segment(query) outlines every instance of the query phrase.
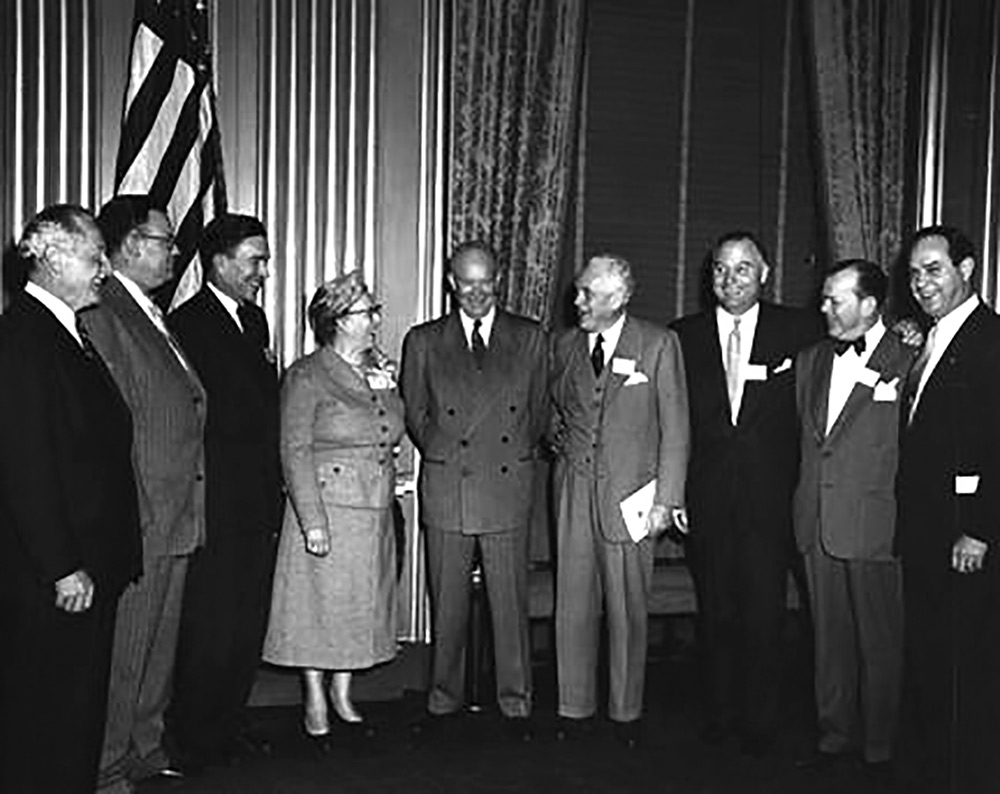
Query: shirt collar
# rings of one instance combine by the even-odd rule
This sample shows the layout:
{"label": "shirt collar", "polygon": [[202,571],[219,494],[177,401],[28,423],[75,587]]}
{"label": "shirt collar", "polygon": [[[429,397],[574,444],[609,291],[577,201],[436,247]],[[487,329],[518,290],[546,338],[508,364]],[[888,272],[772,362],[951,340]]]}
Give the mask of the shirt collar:
{"label": "shirt collar", "polygon": [[[496,314],[496,309],[494,305],[484,317],[480,318],[480,332],[483,342],[488,346],[492,329]],[[475,320],[467,315],[460,307],[458,313],[461,321],[465,337],[471,349],[471,337]]]}
{"label": "shirt collar", "polygon": [[139,285],[130,278],[116,269],[113,274],[136,302],[152,320],[155,311],[153,302],[143,291]]}
{"label": "shirt collar", "polygon": [[[600,333],[602,340],[602,348],[606,361],[609,361],[616,348],[625,322],[626,314],[624,311],[613,325]],[[598,332],[588,332],[588,348],[592,352]]]}
{"label": "shirt collar", "polygon": [[82,345],[82,341],[76,326],[76,314],[70,306],[60,299],[34,282],[28,281],[25,287],[25,292],[33,297],[43,304],[67,330],[76,341]]}
{"label": "shirt collar", "polygon": [[[748,330],[755,328],[759,317],[761,303],[757,302],[748,310],[739,316],[741,331]],[[736,316],[727,311],[723,306],[719,305],[716,308],[716,315],[720,330],[728,333],[732,328],[735,323]]]}
{"label": "shirt collar", "polygon": [[979,296],[974,292],[970,297],[942,318],[936,324],[936,338],[935,345],[939,345],[945,340],[950,341],[969,317],[979,305]]}
{"label": "shirt collar", "polygon": [[238,302],[218,289],[211,281],[207,282],[209,288],[220,302],[225,309],[231,316],[242,332],[243,327],[238,315]]}

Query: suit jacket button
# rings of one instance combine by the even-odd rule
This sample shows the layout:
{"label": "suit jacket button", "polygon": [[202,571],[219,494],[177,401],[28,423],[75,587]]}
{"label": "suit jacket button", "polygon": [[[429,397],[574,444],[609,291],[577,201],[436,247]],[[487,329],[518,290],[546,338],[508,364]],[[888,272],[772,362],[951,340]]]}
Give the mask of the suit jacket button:
{"label": "suit jacket button", "polygon": [[200,482],[204,480],[204,474],[200,472],[196,474],[196,481]]}
{"label": "suit jacket button", "polygon": [[508,466],[504,465],[502,465],[500,469],[501,473],[507,474],[508,470]]}
{"label": "suit jacket button", "polygon": [[460,443],[460,446],[465,447],[467,447],[469,443],[467,439],[461,439],[459,443]]}
{"label": "suit jacket button", "polygon": [[381,427],[381,432],[386,433],[389,431],[389,427],[384,425],[382,426]]}
{"label": "suit jacket button", "polygon": [[455,414],[455,409],[453,408],[448,408],[446,412],[450,416],[454,416]]}
{"label": "suit jacket button", "polygon": [[509,408],[510,412],[512,412],[512,413],[516,412],[517,408],[515,405],[511,405]]}
{"label": "suit jacket button", "polygon": [[509,436],[505,435],[501,437],[501,443],[505,443],[503,444],[509,443]]}

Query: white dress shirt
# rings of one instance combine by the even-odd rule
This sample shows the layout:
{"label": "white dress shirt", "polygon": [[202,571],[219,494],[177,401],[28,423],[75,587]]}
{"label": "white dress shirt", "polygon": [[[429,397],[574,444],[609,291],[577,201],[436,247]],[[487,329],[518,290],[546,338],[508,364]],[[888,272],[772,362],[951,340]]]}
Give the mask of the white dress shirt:
{"label": "white dress shirt", "polygon": [[219,300],[227,311],[231,316],[241,332],[244,330],[238,315],[238,302],[224,293],[213,284],[211,282],[207,282],[210,289]]}
{"label": "white dress shirt", "polygon": [[[740,352],[738,370],[738,383],[736,397],[732,404],[731,418],[734,425],[738,417],[746,382],[746,369],[749,362],[760,312],[760,304],[756,302],[754,306],[739,316]],[[716,317],[723,368],[726,369],[726,353],[729,336],[734,326],[734,316],[718,305],[716,311]]]}
{"label": "white dress shirt", "polygon": [[[488,348],[493,324],[496,314],[495,307],[492,307],[486,315],[480,319],[480,332],[484,345]],[[472,351],[472,336],[475,320],[467,315],[463,310],[459,309],[459,314],[468,348]]]}
{"label": "white dress shirt", "polygon": [[826,433],[829,434],[860,377],[876,347],[881,341],[886,330],[881,318],[864,334],[865,344],[865,351],[859,355],[853,347],[847,349],[843,354],[834,355],[828,395],[828,408],[826,426]]}
{"label": "white dress shirt", "polygon": [[909,419],[912,419],[927,381],[953,339],[964,323],[979,305],[979,296],[974,293],[961,304],[939,320],[931,330],[926,341],[929,356],[923,370],[910,411]]}
{"label": "white dress shirt", "polygon": [[67,330],[82,347],[83,343],[76,326],[76,314],[70,306],[43,288],[33,282],[28,281],[25,287],[25,291],[44,305]]}
{"label": "white dress shirt", "polygon": [[[612,326],[600,333],[602,340],[602,349],[604,360],[606,365],[611,362],[613,355],[618,343],[624,324],[626,315],[623,313]],[[592,353],[595,345],[598,332],[588,332],[587,336],[588,346],[588,352]]]}

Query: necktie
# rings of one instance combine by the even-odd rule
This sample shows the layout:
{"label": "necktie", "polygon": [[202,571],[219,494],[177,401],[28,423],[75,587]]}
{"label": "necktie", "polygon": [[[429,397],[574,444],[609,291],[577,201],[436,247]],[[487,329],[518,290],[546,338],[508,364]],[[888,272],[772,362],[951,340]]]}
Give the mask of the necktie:
{"label": "necktie", "polygon": [[166,324],[162,311],[157,304],[150,302],[149,307],[154,326],[161,332],[178,361],[187,369],[189,369],[188,363],[181,349],[179,344],[170,332]]}
{"label": "necktie", "polygon": [[733,327],[727,339],[726,354],[726,369],[727,387],[731,409],[735,415],[735,410],[739,387],[739,371],[741,339],[739,330],[740,318],[734,317]]}
{"label": "necktie", "polygon": [[591,354],[591,361],[595,377],[600,377],[604,367],[604,363],[603,338],[601,334],[597,334]]}
{"label": "necktie", "polygon": [[838,339],[834,340],[834,352],[839,356],[847,352],[847,350],[853,347],[859,356],[866,350],[866,341],[863,335],[853,340],[846,340]]}
{"label": "necktie", "polygon": [[936,337],[937,325],[930,329],[924,346],[911,369],[907,378],[906,385],[907,402],[906,400],[908,423],[912,421],[915,410],[920,383],[924,372],[930,359]]}
{"label": "necktie", "polygon": [[90,359],[99,359],[99,355],[93,343],[88,330],[82,321],[80,315],[76,313],[75,318],[75,325],[80,339],[84,354]]}
{"label": "necktie", "polygon": [[475,318],[471,335],[471,346],[477,369],[482,370],[486,352],[486,347],[481,332],[482,321]]}

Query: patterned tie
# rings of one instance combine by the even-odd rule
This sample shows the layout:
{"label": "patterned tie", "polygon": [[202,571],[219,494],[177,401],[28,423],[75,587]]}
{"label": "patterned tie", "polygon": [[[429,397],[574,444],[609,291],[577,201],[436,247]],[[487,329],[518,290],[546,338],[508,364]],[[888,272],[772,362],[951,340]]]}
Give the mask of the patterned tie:
{"label": "patterned tie", "polygon": [[599,378],[604,368],[604,363],[603,338],[601,334],[597,334],[591,354],[591,361],[595,377]]}
{"label": "patterned tie", "polygon": [[481,334],[481,329],[482,323],[481,319],[475,319],[473,325],[471,336],[471,343],[472,351],[477,369],[482,370],[487,350],[484,340]]}
{"label": "patterned tie", "polygon": [[84,353],[88,359],[95,359],[99,361],[100,357],[89,333],[79,314],[75,314],[75,323]]}
{"label": "patterned tie", "polygon": [[741,340],[739,326],[741,321],[740,317],[733,317],[733,327],[727,339],[726,354],[726,375],[728,395],[732,413],[735,415],[735,410],[739,387],[739,372]]}
{"label": "patterned tie", "polygon": [[916,408],[918,391],[922,377],[931,356],[936,336],[937,326],[935,325],[930,330],[922,350],[911,368],[906,381],[906,394],[907,424],[912,423],[914,413]]}
{"label": "patterned tie", "polygon": [[191,369],[177,341],[170,332],[166,324],[162,311],[157,304],[150,302],[149,307],[154,326],[161,332],[175,356],[185,369]]}

